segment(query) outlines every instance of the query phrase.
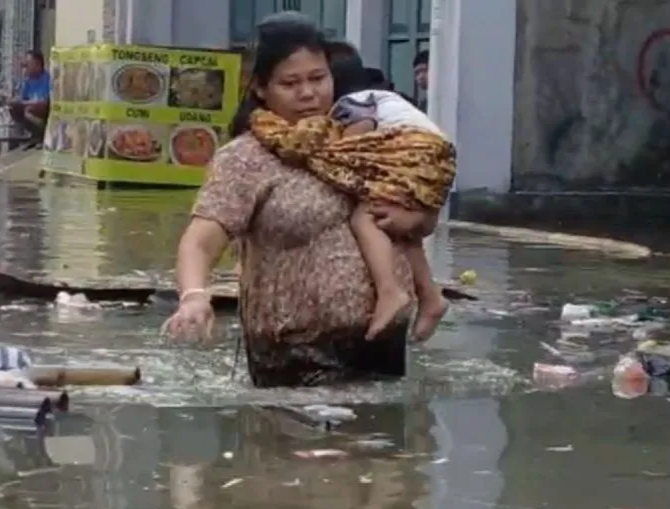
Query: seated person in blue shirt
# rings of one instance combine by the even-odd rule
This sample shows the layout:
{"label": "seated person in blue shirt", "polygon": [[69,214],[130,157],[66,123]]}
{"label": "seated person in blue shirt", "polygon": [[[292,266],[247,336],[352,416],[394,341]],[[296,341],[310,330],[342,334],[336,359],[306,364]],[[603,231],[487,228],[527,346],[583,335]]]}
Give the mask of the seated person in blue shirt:
{"label": "seated person in blue shirt", "polygon": [[25,77],[20,90],[19,96],[9,102],[11,118],[29,132],[34,143],[41,143],[43,138],[49,112],[50,80],[49,74],[45,69],[44,56],[38,51],[28,51],[24,65]]}

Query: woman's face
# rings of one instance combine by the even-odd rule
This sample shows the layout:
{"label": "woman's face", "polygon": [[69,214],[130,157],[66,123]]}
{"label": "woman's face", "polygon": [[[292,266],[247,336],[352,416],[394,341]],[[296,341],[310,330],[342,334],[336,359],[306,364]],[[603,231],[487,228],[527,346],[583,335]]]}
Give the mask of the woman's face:
{"label": "woman's face", "polygon": [[327,114],[333,104],[333,81],[328,62],[323,52],[315,52],[304,47],[276,66],[267,86],[257,88],[256,93],[264,102],[266,107],[290,122],[295,122],[306,117]]}

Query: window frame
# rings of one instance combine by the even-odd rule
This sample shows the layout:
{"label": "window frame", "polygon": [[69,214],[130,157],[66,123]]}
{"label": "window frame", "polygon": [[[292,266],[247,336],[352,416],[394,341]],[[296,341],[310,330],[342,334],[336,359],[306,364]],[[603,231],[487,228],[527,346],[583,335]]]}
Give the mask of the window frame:
{"label": "window frame", "polygon": [[[230,0],[230,19],[229,24],[231,49],[241,50],[249,47],[251,40],[243,40],[236,38],[235,21],[238,2],[243,2],[251,6],[252,12],[252,25],[248,28],[252,34],[255,26],[260,20],[258,14],[258,6],[256,0]],[[337,39],[345,39],[346,35],[346,22],[347,0],[342,0],[344,7],[341,18],[338,22],[340,26],[335,28],[335,33],[329,33],[328,36]],[[293,7],[290,3],[294,1],[300,2],[302,0],[289,0],[289,3],[285,0],[274,0],[274,7],[272,12],[279,12],[283,10],[287,10],[285,6]],[[324,28],[325,3],[333,0],[317,0],[319,3],[319,19],[317,21],[319,27]]]}
{"label": "window frame", "polygon": [[[392,4],[393,0],[386,0],[384,3],[384,17],[385,21],[384,32],[384,41],[382,47],[382,60],[385,73],[389,80],[392,80],[391,69],[391,48],[393,44],[402,43],[408,43],[413,47],[415,56],[420,50],[422,43],[429,43],[430,39],[430,27],[425,31],[420,31],[422,2],[429,2],[428,8],[431,9],[433,0],[407,0],[409,3],[408,13],[410,22],[408,31],[404,33],[391,33],[392,21]],[[416,101],[419,100],[419,92],[415,83],[413,81],[413,86],[411,91],[402,90],[402,92],[407,93]],[[410,60],[407,71],[413,73],[412,63]]]}

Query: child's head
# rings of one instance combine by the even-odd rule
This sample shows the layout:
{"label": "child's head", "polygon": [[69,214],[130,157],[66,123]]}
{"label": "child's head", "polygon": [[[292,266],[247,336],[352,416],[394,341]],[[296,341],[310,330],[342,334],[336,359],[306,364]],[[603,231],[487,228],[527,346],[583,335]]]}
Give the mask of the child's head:
{"label": "child's head", "polygon": [[346,95],[368,89],[373,88],[371,82],[369,74],[363,63],[361,57],[357,54],[352,54],[347,56],[334,60],[331,67],[334,83],[334,96],[336,101],[340,98]]}

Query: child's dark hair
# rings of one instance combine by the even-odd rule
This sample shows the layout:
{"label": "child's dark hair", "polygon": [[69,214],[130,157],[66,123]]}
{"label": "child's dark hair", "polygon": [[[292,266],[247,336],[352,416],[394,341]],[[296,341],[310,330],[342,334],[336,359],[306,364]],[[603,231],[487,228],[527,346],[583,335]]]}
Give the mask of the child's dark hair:
{"label": "child's dark hair", "polygon": [[413,67],[416,67],[420,65],[428,65],[429,63],[430,53],[429,55],[429,50],[421,50],[415,57],[413,61]]}
{"label": "child's dark hair", "polygon": [[334,86],[334,97],[335,101],[346,95],[368,89],[373,88],[372,80],[368,71],[365,67],[360,56],[356,53],[340,59],[332,63],[331,68],[333,76]]}
{"label": "child's dark hair", "polygon": [[[329,59],[329,49],[324,35],[311,20],[298,12],[284,11],[266,17],[258,26],[258,39],[255,51],[255,59],[249,82],[262,87],[267,85],[277,65],[288,58],[298,50],[304,48],[317,52],[324,53]],[[230,137],[234,138],[248,131],[250,115],[254,110],[262,105],[260,100],[250,87],[246,92],[230,125],[229,131]]]}

